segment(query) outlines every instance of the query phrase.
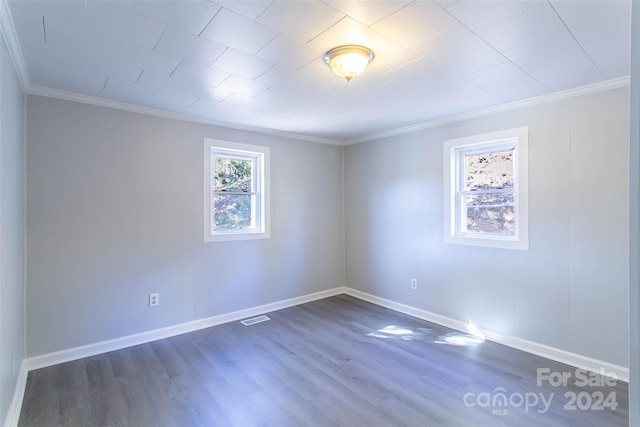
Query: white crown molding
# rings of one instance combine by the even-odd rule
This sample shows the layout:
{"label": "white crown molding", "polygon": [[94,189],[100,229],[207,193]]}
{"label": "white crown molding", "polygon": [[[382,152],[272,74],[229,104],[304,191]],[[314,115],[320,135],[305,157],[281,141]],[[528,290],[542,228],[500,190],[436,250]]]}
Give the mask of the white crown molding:
{"label": "white crown molding", "polygon": [[[441,118],[351,139],[330,139],[264,128],[238,125],[232,123],[216,121],[194,116],[166,111],[122,102],[29,84],[24,91],[29,94],[72,101],[92,105],[188,122],[204,124],[245,131],[332,145],[345,146],[414,132],[439,126],[513,110],[595,93],[627,86],[630,84],[630,76],[622,77],[523,100]],[[18,51],[22,59],[21,53],[18,46]],[[0,0],[4,4],[4,0]]]}
{"label": "white crown molding", "polygon": [[470,112],[458,114],[403,127],[342,141],[344,146],[351,145],[389,137],[401,135],[461,121],[485,116],[498,113],[542,104],[595,93],[603,91],[622,87],[629,86],[630,82],[630,76],[626,76],[609,80],[562,91],[500,105]]}
{"label": "white crown molding", "polygon": [[[608,376],[629,383],[629,369],[624,367],[542,344],[503,334],[483,328],[479,325],[483,333],[488,340],[549,359],[600,374],[604,372]],[[345,293],[360,299],[406,314],[455,330],[466,332],[466,326],[465,322],[440,315],[353,289],[347,287]]]}
{"label": "white crown molding", "polygon": [[18,76],[23,92],[29,87],[30,82],[27,70],[14,26],[12,17],[7,4],[5,0],[0,0],[0,32],[1,32],[6,44],[16,72]]}
{"label": "white crown molding", "polygon": [[27,94],[59,99],[97,106],[164,118],[222,127],[226,129],[232,129],[269,135],[286,138],[318,143],[333,145],[342,145],[342,141],[326,138],[317,137],[265,128],[240,125],[227,122],[216,121],[200,117],[166,111],[103,98],[71,92],[30,84],[25,91]]}

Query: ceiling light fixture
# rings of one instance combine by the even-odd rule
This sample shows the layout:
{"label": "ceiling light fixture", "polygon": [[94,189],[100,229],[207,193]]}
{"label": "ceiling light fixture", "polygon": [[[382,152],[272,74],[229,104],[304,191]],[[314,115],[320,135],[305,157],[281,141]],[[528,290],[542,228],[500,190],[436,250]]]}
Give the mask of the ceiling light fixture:
{"label": "ceiling light fixture", "polygon": [[355,45],[344,45],[329,50],[324,56],[324,61],[332,70],[335,74],[346,79],[348,82],[362,73],[373,59],[374,55],[372,51],[366,47]]}

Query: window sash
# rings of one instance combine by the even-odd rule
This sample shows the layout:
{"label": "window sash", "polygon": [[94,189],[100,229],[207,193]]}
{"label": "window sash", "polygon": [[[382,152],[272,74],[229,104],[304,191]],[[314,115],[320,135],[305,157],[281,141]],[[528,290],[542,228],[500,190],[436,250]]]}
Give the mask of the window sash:
{"label": "window sash", "polygon": [[[444,141],[443,160],[444,177],[443,182],[444,205],[443,210],[443,237],[444,243],[506,249],[529,250],[528,152],[528,126],[450,139]],[[513,165],[513,180],[508,176],[493,175],[484,180],[481,156],[487,154],[512,150],[511,159],[507,160],[500,156],[494,158],[498,163],[488,169],[494,172],[510,174]],[[472,172],[473,180],[465,181],[463,168],[467,168]],[[493,198],[492,193],[503,193]]]}
{"label": "window sash", "polygon": [[[262,171],[260,166],[263,159],[261,153],[247,152],[244,151],[211,147],[210,189],[211,188],[210,206],[211,226],[210,235],[238,234],[244,234],[254,232],[261,232],[263,228],[261,210],[263,203],[264,203],[261,190],[262,186]],[[214,190],[214,181],[216,159],[221,159],[243,161],[247,161],[251,162],[251,176],[250,183],[251,191],[234,191]],[[250,226],[238,228],[223,227],[216,225],[216,204],[215,195],[228,196],[246,196],[250,197]]]}
{"label": "window sash", "polygon": [[[266,146],[241,143],[209,138],[204,138],[203,145],[203,214],[203,231],[205,243],[263,239],[271,238],[270,215],[270,148]],[[234,205],[234,200],[229,200],[228,222],[219,221],[217,227],[214,215],[226,214],[224,211],[214,212],[214,198],[235,198],[239,203]],[[229,158],[241,161],[250,161],[251,165],[221,163],[220,158]],[[214,180],[216,157],[218,157],[220,179]],[[246,173],[248,168],[252,169],[252,181],[249,181]],[[245,226],[234,229],[234,220],[236,225]],[[217,206],[222,206],[225,201],[223,199]],[[249,205],[252,210],[249,218]],[[232,168],[227,170],[219,167]],[[225,189],[233,191],[221,191]]]}
{"label": "window sash", "polygon": [[[475,235],[488,236],[499,238],[508,238],[508,236],[517,236],[518,217],[517,192],[510,187],[508,191],[497,190],[477,191],[469,191],[459,192],[457,197],[458,217],[458,223],[457,234],[463,236]],[[510,222],[502,223],[501,231],[490,231],[474,230],[470,228],[469,220],[469,212],[473,210],[480,211],[494,211],[504,209],[512,208],[514,218],[513,225],[513,231],[508,231]],[[496,194],[511,195],[511,202],[495,204],[481,203],[470,205],[468,199],[468,195],[481,195],[483,194]],[[503,231],[506,226],[507,231]]]}
{"label": "window sash", "polygon": [[[453,206],[455,214],[454,235],[462,237],[477,236],[500,240],[510,240],[518,236],[518,174],[517,163],[518,151],[517,142],[512,137],[504,140],[458,147],[454,148],[454,167],[455,173]],[[511,193],[515,196],[513,204],[515,221],[513,233],[484,232],[469,230],[467,219],[469,207],[467,201],[467,196],[474,194],[496,194],[498,193]],[[489,154],[513,150],[514,154],[513,164],[514,186],[510,187],[468,190],[466,184],[468,172],[465,156]],[[471,209],[494,208],[501,207],[501,205],[474,205]]]}

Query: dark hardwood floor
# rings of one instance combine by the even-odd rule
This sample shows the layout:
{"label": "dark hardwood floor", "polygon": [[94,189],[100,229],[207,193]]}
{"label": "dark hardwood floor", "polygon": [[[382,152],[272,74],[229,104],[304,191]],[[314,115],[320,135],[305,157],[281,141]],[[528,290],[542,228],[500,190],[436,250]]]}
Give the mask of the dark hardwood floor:
{"label": "dark hardwood floor", "polygon": [[[271,321],[248,326],[236,322],[30,372],[19,426],[349,426],[626,426],[628,422],[628,392],[626,383],[618,380],[614,386],[584,385],[582,372],[575,368],[490,342],[469,346],[455,346],[436,342],[451,330],[344,295],[340,295],[267,314]],[[570,375],[565,385],[554,386],[544,378],[538,386],[538,368],[547,369],[551,380]],[[586,377],[593,383],[601,377]]]}

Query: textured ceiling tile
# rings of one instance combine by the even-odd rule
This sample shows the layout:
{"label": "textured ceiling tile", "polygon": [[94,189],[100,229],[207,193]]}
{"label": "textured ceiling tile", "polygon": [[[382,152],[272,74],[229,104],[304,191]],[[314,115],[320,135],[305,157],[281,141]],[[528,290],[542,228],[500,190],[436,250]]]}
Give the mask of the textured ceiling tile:
{"label": "textured ceiling tile", "polygon": [[556,58],[561,58],[567,56],[572,56],[579,52],[583,53],[581,47],[568,32],[561,35],[554,34],[547,37],[536,39],[532,41],[502,52],[505,57],[514,63],[520,66],[524,66],[528,64],[546,61],[551,61]]}
{"label": "textured ceiling tile", "polygon": [[198,98],[214,100],[214,101],[219,102],[232,95],[232,93],[222,89],[196,83],[194,83],[186,89],[183,93],[183,95],[188,96],[192,96]]}
{"label": "textured ceiling tile", "polygon": [[259,76],[274,66],[274,64],[270,62],[242,52],[232,49],[228,49],[212,64],[212,68],[252,80]]}
{"label": "textured ceiling tile", "polygon": [[13,21],[16,31],[19,36],[20,40],[43,43],[45,42],[44,20],[42,15],[32,13],[31,11],[16,7],[12,7],[12,15]]}
{"label": "textured ceiling tile", "polygon": [[459,76],[463,76],[506,62],[507,60],[503,55],[488,45],[484,45],[476,49],[439,64],[442,67]]}
{"label": "textured ceiling tile", "polygon": [[390,15],[410,3],[412,1],[404,0],[397,0],[393,1],[385,0],[327,0],[326,3],[343,13],[366,26],[370,26]]}
{"label": "textured ceiling tile", "polygon": [[267,86],[261,83],[257,82],[234,75],[232,75],[227,79],[219,85],[217,87],[220,89],[239,94],[247,96],[254,97],[259,94],[263,92],[267,89]]}
{"label": "textured ceiling tile", "polygon": [[[25,58],[27,66],[32,68],[29,72],[30,83],[34,85],[45,87],[51,87],[55,84],[56,89],[62,90],[60,86],[66,82],[67,78],[66,74],[69,72],[68,68],[55,65],[51,65],[48,67],[37,67],[27,58]],[[60,78],[60,82],[57,81],[56,77]]]}
{"label": "textured ceiling tile", "polygon": [[[624,45],[626,42],[616,42],[608,44],[601,42],[596,42],[587,49],[589,56],[607,79],[613,79],[629,75],[630,65],[630,56],[626,52],[630,52],[629,48],[625,49],[620,49],[620,45]],[[621,34],[616,40],[625,40],[625,37]],[[619,29],[620,33],[626,33],[626,29]],[[612,44],[617,47],[611,48]]]}
{"label": "textured ceiling tile", "polygon": [[482,70],[478,72],[467,75],[463,78],[467,81],[471,83],[482,87],[497,83],[501,81],[508,80],[520,77],[524,74],[522,69],[509,62],[504,62],[504,63]]}
{"label": "textured ceiling tile", "polygon": [[129,82],[125,82],[113,77],[108,77],[103,88],[105,98],[115,100],[120,102],[124,102],[127,96],[129,90],[129,86],[133,84]]}
{"label": "textured ceiling tile", "polygon": [[441,7],[445,7],[447,11],[464,25],[475,32],[481,31],[498,25],[513,18],[523,12],[524,1],[503,0],[491,1],[463,1],[454,2],[453,4],[442,4],[442,2],[438,2]]}
{"label": "textured ceiling tile", "polygon": [[107,78],[104,74],[84,73],[80,71],[68,72],[64,74],[67,80],[67,90],[78,93],[96,97],[103,97],[103,88],[107,79]]}
{"label": "textured ceiling tile", "polygon": [[185,91],[189,87],[191,83],[186,81],[161,75],[146,71],[144,71],[136,82],[136,85],[151,89],[155,88],[157,92],[160,92],[166,94],[170,93],[175,94],[179,94]]}
{"label": "textured ceiling tile", "polygon": [[166,27],[166,25],[154,20],[145,17],[102,1],[94,0],[88,2],[85,23],[85,27],[89,31],[131,42],[151,49],[155,46]]}
{"label": "textured ceiling tile", "polygon": [[[580,45],[607,78],[614,78],[628,74],[629,67],[630,27],[628,23],[630,19],[630,3],[625,1],[593,2],[585,2],[553,1],[552,5],[574,36],[580,41]],[[598,27],[598,31],[593,30]]]}
{"label": "textured ceiling tile", "polygon": [[116,57],[120,48],[121,41],[116,38],[104,36],[91,32],[84,28],[72,26],[53,19],[45,19],[48,46],[60,49],[70,49],[81,53],[85,56],[98,57],[112,62]]}
{"label": "textured ceiling tile", "polygon": [[445,30],[456,25],[457,21],[436,4],[430,1],[416,1],[394,13],[371,27],[374,30],[403,45],[411,45],[437,33]]}
{"label": "textured ceiling tile", "polygon": [[279,31],[273,29],[233,12],[223,8],[205,29],[202,33],[201,37],[223,44],[240,51],[250,54],[254,54],[279,34]]}
{"label": "textured ceiling tile", "polygon": [[194,83],[198,83],[207,86],[216,86],[229,77],[229,73],[202,66],[188,61],[182,61],[171,76],[180,79]]}
{"label": "textured ceiling tile", "polygon": [[489,44],[499,51],[504,51],[529,42],[554,35],[561,37],[567,34],[567,30],[564,25],[551,6],[545,2],[522,2],[522,13],[517,14],[516,16],[500,24],[477,33],[481,37]]}
{"label": "textured ceiling tile", "polygon": [[281,32],[285,33],[302,42],[307,42],[346,16],[330,6],[318,0],[300,1],[277,0],[258,18],[258,22],[265,24]]}
{"label": "textured ceiling tile", "polygon": [[146,0],[132,0],[129,10],[136,13],[170,25],[173,27],[186,31],[198,36],[220,9],[220,6],[206,0],[191,0],[187,1],[173,0],[150,1]]}
{"label": "textured ceiling tile", "polygon": [[128,86],[127,90],[127,94],[125,98],[124,102],[129,103],[140,105],[144,105],[153,95],[157,90],[154,88],[145,87],[138,85],[134,84]]}
{"label": "textured ceiling tile", "polygon": [[[470,84],[445,88],[441,90],[436,89],[432,92],[431,99],[446,99],[450,101],[443,107],[447,110],[447,115],[453,115],[462,113],[468,110],[470,107],[476,110],[506,103],[506,99]],[[424,120],[428,119],[434,115],[439,115],[438,109],[423,110]]]}
{"label": "textured ceiling tile", "polygon": [[419,42],[410,46],[411,50],[419,54],[423,57],[435,63],[439,64],[468,53],[485,45],[484,41],[465,27],[458,24]]}
{"label": "textured ceiling tile", "polygon": [[281,34],[255,54],[255,56],[294,70],[302,67],[312,61],[321,58],[325,51],[324,48],[297,41],[285,34]]}
{"label": "textured ceiling tile", "polygon": [[[252,108],[256,107],[258,103],[253,97],[237,93],[235,93],[225,99],[221,102],[226,105],[241,106],[247,106]],[[262,105],[262,108],[259,108],[259,112],[265,110],[264,105]]]}
{"label": "textured ceiling tile", "polygon": [[576,84],[581,85],[592,84],[604,80],[604,76],[582,50],[561,57],[557,57],[552,61],[543,61],[536,63],[530,63],[523,67],[526,72],[545,85],[555,91],[559,91],[575,87]]}
{"label": "textured ceiling tile", "polygon": [[234,107],[230,105],[223,105],[222,103],[208,99],[200,99],[189,107],[189,112],[194,115],[208,118],[212,120],[220,121],[222,116]]}
{"label": "textured ceiling tile", "polygon": [[166,54],[127,42],[124,42],[121,47],[116,60],[117,63],[132,67],[141,68],[159,74],[168,75],[177,67],[180,62],[180,58]]}
{"label": "textured ceiling tile", "polygon": [[[396,69],[384,74],[380,79],[375,81],[379,87],[386,86],[386,82],[390,82],[409,96],[415,96],[416,93],[429,90],[432,86],[443,86],[447,87],[465,83],[463,80],[444,69],[424,59],[420,59],[403,67]],[[398,98],[403,101],[406,97]]]}
{"label": "textured ceiling tile", "polygon": [[198,98],[193,97],[182,94],[165,93],[162,91],[157,91],[149,100],[157,105],[161,105],[163,109],[182,114],[188,114],[190,106],[197,102]]}
{"label": "textured ceiling tile", "polygon": [[256,100],[257,99],[263,102],[266,102],[279,107],[282,108],[286,107],[291,108],[304,100],[304,97],[296,93],[289,91],[273,87],[270,87],[265,91],[256,96]]}
{"label": "textured ceiling tile", "polygon": [[253,20],[257,18],[269,7],[273,0],[216,0],[215,3],[229,10],[231,10],[237,13]]}
{"label": "textured ceiling tile", "polygon": [[42,68],[46,71],[47,67],[58,67],[61,69],[75,70],[79,68],[82,61],[82,53],[65,48],[54,48],[43,43],[23,41],[21,44],[23,51],[23,55],[28,69],[34,72]]}
{"label": "textured ceiling tile", "polygon": [[547,94],[551,92],[550,88],[545,86],[533,78],[523,73],[523,74],[515,78],[494,83],[482,88],[509,101],[515,101],[530,98]]}
{"label": "textured ceiling tile", "polygon": [[465,85],[465,81],[461,78],[440,67],[433,67],[435,68],[428,69],[421,73],[421,78],[414,82],[413,88],[412,90],[417,92],[424,91],[430,92],[436,89],[457,87]]}
{"label": "textured ceiling tile", "polygon": [[[280,89],[289,91],[303,95],[307,97],[313,98],[326,96],[330,88],[328,88],[327,78],[332,79],[328,81],[339,83],[343,83],[338,81],[337,77],[330,72],[328,68],[324,71],[329,75],[321,80],[322,84],[312,78],[311,74],[306,67],[296,71],[280,66],[275,66],[255,80],[269,86],[274,86]],[[309,82],[315,82],[311,85]]]}
{"label": "textured ceiling tile", "polygon": [[43,0],[39,1],[11,0],[8,3],[13,13],[19,9],[24,11],[37,17],[53,18],[65,23],[79,27],[83,25],[84,21],[87,4],[87,0],[75,0],[61,1]]}
{"label": "textured ceiling tile", "polygon": [[189,33],[169,27],[165,32],[155,48],[159,52],[190,61],[205,66],[209,66],[223,53],[227,46],[225,46]]}
{"label": "textured ceiling tile", "polygon": [[118,64],[109,60],[105,60],[94,56],[84,56],[82,59],[81,69],[89,73],[100,72],[104,72],[110,79],[125,84],[134,84],[143,72],[142,68],[130,67],[122,64]]}

